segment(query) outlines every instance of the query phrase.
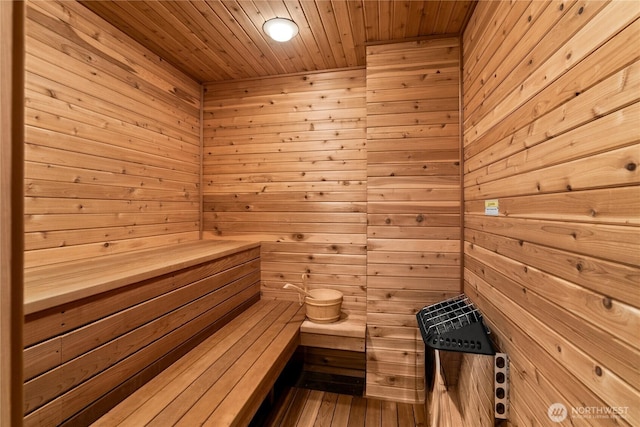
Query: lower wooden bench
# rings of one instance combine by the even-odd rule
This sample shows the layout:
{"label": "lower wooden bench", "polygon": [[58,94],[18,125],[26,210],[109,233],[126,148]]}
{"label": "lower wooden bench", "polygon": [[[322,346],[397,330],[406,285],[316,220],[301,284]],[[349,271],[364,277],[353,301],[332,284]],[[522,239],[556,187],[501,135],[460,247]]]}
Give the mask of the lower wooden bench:
{"label": "lower wooden bench", "polygon": [[365,352],[366,322],[366,315],[357,313],[351,313],[347,315],[343,313],[340,319],[336,322],[323,324],[305,320],[301,328],[301,340],[303,346],[352,351],[361,352]]}
{"label": "lower wooden bench", "polygon": [[271,300],[260,300],[240,314],[101,418],[93,425],[98,426],[136,426],[148,425],[167,426],[171,425],[188,426],[200,425],[223,426],[246,426],[255,414],[300,342],[300,326],[304,318],[304,311],[297,303]]}
{"label": "lower wooden bench", "polygon": [[342,313],[341,319],[337,322],[326,324],[320,324],[305,320],[301,327],[301,346],[299,351],[304,362],[303,368],[307,376],[319,380],[323,379],[338,384],[342,383],[349,384],[350,393],[354,392],[359,384],[364,385],[366,369],[366,357],[365,353],[366,341],[366,315],[362,313]]}

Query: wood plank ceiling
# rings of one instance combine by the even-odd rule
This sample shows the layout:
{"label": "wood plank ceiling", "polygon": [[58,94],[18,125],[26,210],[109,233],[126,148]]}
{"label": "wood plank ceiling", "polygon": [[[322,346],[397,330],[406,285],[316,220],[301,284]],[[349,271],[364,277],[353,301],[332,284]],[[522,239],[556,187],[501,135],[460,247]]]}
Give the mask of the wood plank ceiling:
{"label": "wood plank ceiling", "polygon": [[[218,1],[207,0],[173,1],[123,1],[89,0],[81,3],[165,60],[182,70],[200,82],[223,81],[322,70],[365,66],[365,46],[369,43],[388,42],[442,34],[460,34],[473,8],[474,1],[346,0],[240,0]],[[289,42],[283,43],[272,41],[261,31],[264,21],[275,17],[290,18],[299,25],[299,35]]]}

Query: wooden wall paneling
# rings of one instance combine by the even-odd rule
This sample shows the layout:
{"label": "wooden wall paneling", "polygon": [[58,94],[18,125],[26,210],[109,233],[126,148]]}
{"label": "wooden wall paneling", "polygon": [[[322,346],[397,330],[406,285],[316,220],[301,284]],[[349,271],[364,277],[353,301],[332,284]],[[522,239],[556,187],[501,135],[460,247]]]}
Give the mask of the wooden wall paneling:
{"label": "wooden wall paneling", "polygon": [[[558,304],[566,308],[567,313],[563,321],[558,321],[557,329],[562,329],[567,326],[571,326],[576,330],[580,331],[580,337],[573,337],[572,342],[578,342],[589,336],[594,354],[598,348],[609,353],[598,357],[602,360],[618,359],[608,364],[615,366],[611,369],[625,371],[623,377],[631,379],[637,376],[637,372],[633,373],[628,367],[629,361],[624,361],[624,355],[630,351],[637,351],[637,343],[633,342],[633,325],[638,320],[634,318],[635,308],[619,302],[610,300],[600,294],[594,293],[547,275],[529,266],[523,276],[520,272],[525,269],[522,264],[513,262],[506,258],[495,256],[491,263],[518,281],[517,289],[526,294],[527,290],[536,291],[527,299],[534,300],[541,299],[534,305],[536,308],[545,306],[546,302],[545,298],[553,300]],[[486,262],[490,256],[489,251],[477,247],[467,250],[468,253],[474,252],[474,260],[470,261],[470,265],[476,268]],[[553,307],[549,306],[544,312],[553,312]],[[627,324],[631,325],[631,331],[624,328]],[[554,315],[550,314],[549,322],[555,319]],[[603,327],[613,332],[602,332]],[[512,299],[517,300],[517,295],[513,295]],[[611,341],[612,335],[615,340]]]}
{"label": "wooden wall paneling", "polygon": [[[638,218],[639,183],[637,169],[640,144],[638,113],[638,52],[628,47],[640,39],[640,9],[633,3],[574,2],[562,5],[550,3],[522,27],[509,28],[506,19],[497,30],[511,33],[503,45],[476,36],[480,27],[502,20],[484,4],[480,4],[463,39],[471,40],[464,53],[464,101],[465,291],[480,307],[499,347],[510,355],[512,374],[510,424],[548,424],[548,406],[557,402],[565,404],[571,422],[592,425],[634,425],[639,415],[631,401],[639,396],[637,362],[640,358],[637,342],[638,302],[637,283],[640,273]],[[460,382],[458,393],[461,398],[488,386],[489,379],[478,376]],[[598,418],[583,415],[586,407],[605,411],[615,407],[623,412]],[[498,216],[485,216],[484,202],[489,199],[499,200]],[[477,412],[463,405],[463,419],[477,421]],[[480,55],[496,59],[479,61]]]}
{"label": "wooden wall paneling", "polygon": [[637,308],[640,303],[640,297],[633,287],[637,280],[639,272],[636,266],[626,265],[608,261],[595,257],[591,257],[576,253],[526,241],[487,233],[469,228],[465,230],[465,240],[477,244],[482,247],[528,265],[545,271],[555,276],[612,298],[619,299]]}
{"label": "wooden wall paneling", "polygon": [[[132,101],[138,100],[167,117],[173,116],[173,120],[163,119],[163,126],[171,125],[189,130],[196,134],[198,121],[193,112],[199,109],[198,86],[160,58],[134,43],[122,44],[123,33],[111,26],[76,4],[77,11],[58,3],[40,4],[36,2],[32,6],[29,36],[55,49],[37,49],[37,57],[54,61],[57,57],[55,52],[64,41],[71,42],[77,46],[77,50],[69,50],[67,54],[71,63],[84,64],[73,70],[78,74],[98,83],[113,78],[110,82],[116,91],[137,85],[138,92],[127,93]],[[81,73],[90,64],[99,65],[104,72],[100,74]],[[144,94],[153,94],[165,102],[166,106],[150,104]],[[148,80],[133,80],[127,73],[136,72]],[[97,40],[89,36],[100,28],[102,37]],[[65,25],[71,26],[76,31],[64,31]],[[50,30],[56,30],[49,38],[45,37]],[[86,54],[90,52],[93,56],[87,61]]]}
{"label": "wooden wall paneling", "polygon": [[[515,7],[501,3],[499,5],[502,10],[497,12],[497,19],[491,22],[491,26],[482,29],[488,32],[482,36],[486,39],[493,39],[500,47],[500,51],[506,52],[511,46],[512,38],[517,40],[522,37],[521,33],[526,31],[537,18],[539,14],[549,6],[550,2],[524,2],[519,2]],[[469,58],[469,62],[465,64],[464,75],[471,87],[464,87],[465,96],[471,97],[475,92],[473,86],[492,78],[491,71],[494,71],[500,63],[501,56],[497,52],[493,55],[483,55],[483,52],[477,51],[474,57]],[[482,70],[482,73],[476,73],[476,70]],[[468,29],[469,33],[472,29]],[[491,65],[487,65],[490,61]]]}
{"label": "wooden wall paneling", "polygon": [[[479,41],[483,39],[482,35],[492,27],[486,23],[492,18],[486,18],[494,14],[496,9],[500,4],[496,2],[488,2],[486,3],[480,3],[475,7],[461,38],[462,44],[462,52],[465,58],[469,58],[471,56],[467,52],[478,49],[476,47]],[[480,49],[484,49],[483,45]]]}
{"label": "wooden wall paneling", "polygon": [[77,3],[29,2],[27,9],[25,216],[26,266],[32,266],[197,239],[199,226],[199,176],[200,92],[199,85],[140,46],[127,40],[123,34]]}
{"label": "wooden wall paneling", "polygon": [[[532,111],[534,117],[558,106],[575,97],[590,87],[626,65],[635,61],[638,57],[638,53],[628,46],[638,38],[638,23],[631,18],[635,15],[631,10],[614,11],[627,18],[620,18],[620,23],[605,22],[600,24],[609,28],[618,27],[621,31],[611,33],[596,40],[591,47],[593,52],[586,51],[581,47],[584,57],[578,58],[571,57],[563,73],[561,64],[568,60],[557,53],[544,64],[539,64],[537,74],[533,74],[528,78],[530,82],[538,78],[541,82],[536,85],[536,90],[528,87],[529,95],[519,94],[519,85],[510,95],[510,104],[496,121],[498,112],[491,114],[492,123],[480,130],[476,124],[465,133],[465,158],[471,157],[481,148],[486,148],[486,144],[490,144],[489,138],[503,137],[497,133],[515,124],[521,129],[523,123],[530,123]],[[543,83],[551,81],[551,75],[544,78],[539,75],[551,65],[558,79],[557,84],[549,86]],[[584,26],[581,31],[572,37],[571,41],[576,44],[587,43],[588,39],[583,40],[579,37],[585,32],[595,32],[592,26]],[[471,141],[480,137],[487,142],[466,148]],[[610,7],[632,7],[627,1]],[[543,98],[550,102],[542,107],[538,104]],[[602,68],[593,68],[596,63],[603,64]]]}
{"label": "wooden wall paneling", "polygon": [[[541,388],[538,380],[528,386],[540,393],[539,398],[525,394],[527,400],[534,401],[539,399],[539,403],[534,403],[534,408],[538,412],[527,415],[543,421],[548,406],[559,400],[581,398],[573,407],[629,407],[626,420],[614,417],[608,422],[612,425],[633,425],[635,416],[629,402],[638,399],[638,394],[628,382],[608,370],[590,355],[592,349],[577,348],[569,339],[561,336],[545,326],[537,319],[509,300],[492,286],[467,271],[467,289],[474,295],[480,289],[487,294],[482,297],[490,300],[503,312],[503,316],[514,315],[513,309],[521,313],[520,325],[526,325],[526,332],[509,331],[509,339],[516,342],[523,339],[519,344],[524,346],[525,358],[530,357],[538,375],[544,375],[551,385],[551,389]],[[531,344],[531,336],[539,336],[539,332],[547,337],[544,348]],[[501,336],[505,336],[500,326],[494,326],[495,330],[500,331]],[[565,378],[568,380],[561,384],[560,378]],[[505,316],[501,321],[508,323]],[[526,382],[534,381],[525,377]],[[541,327],[545,331],[535,331]],[[569,388],[572,392],[567,392],[564,388]],[[482,301],[482,310],[486,302]],[[494,282],[498,287],[502,284]],[[569,409],[571,404],[565,403]],[[522,394],[517,399],[523,399]],[[560,370],[565,371],[561,375]],[[541,411],[544,406],[545,412]]]}
{"label": "wooden wall paneling", "polygon": [[[640,34],[640,26],[637,22],[625,28],[608,41],[591,55],[561,76],[555,84],[544,89],[483,135],[473,137],[474,142],[471,146],[467,143],[472,139],[469,135],[465,136],[465,164],[470,165],[486,157],[488,162],[496,156],[508,155],[514,150],[521,150],[524,129],[528,130],[533,120],[555,110],[550,117],[561,119],[562,115],[558,114],[565,107],[571,109],[571,117],[587,121],[596,116],[593,109],[580,104],[580,95],[586,95],[593,86],[615,74],[638,60],[638,54],[631,46]],[[534,126],[534,141],[544,141],[547,137],[538,126]],[[625,92],[625,74],[621,74],[622,79],[614,83],[619,92]],[[607,99],[612,99],[616,103],[615,98],[604,96],[596,98],[597,105],[608,105]],[[490,147],[496,141],[500,141],[492,155]],[[515,144],[511,144],[512,137],[517,139]],[[481,151],[485,152],[480,156],[476,155]],[[514,129],[519,130],[512,136]]]}
{"label": "wooden wall paneling", "polygon": [[368,172],[367,207],[368,218],[367,237],[367,396],[414,402],[424,401],[424,346],[417,328],[415,313],[424,306],[460,293],[460,190],[459,43],[456,38],[443,38],[388,45],[367,47],[367,168]]}
{"label": "wooden wall paneling", "polygon": [[[540,32],[539,36],[552,34],[556,37],[545,37],[536,47],[536,52],[541,55],[540,62],[530,60],[521,62],[528,68],[516,69],[510,74],[505,75],[500,81],[501,87],[495,89],[482,103],[476,112],[472,100],[466,100],[468,107],[465,113],[465,121],[472,117],[484,118],[471,123],[469,130],[473,132],[484,133],[484,129],[490,127],[506,115],[516,106],[537,92],[549,82],[555,80],[565,69],[578,62],[590,53],[592,49],[616,34],[617,31],[602,31],[602,28],[619,28],[618,24],[629,24],[633,16],[633,6],[615,3],[605,7],[602,13],[598,13],[600,2],[593,2],[591,7],[576,4],[577,12],[567,16],[575,17],[576,26],[560,21],[547,33]],[[564,44],[566,39],[566,50],[557,50],[558,44]],[[523,54],[517,49],[512,54],[516,57]],[[600,31],[593,31],[596,27]]]}
{"label": "wooden wall paneling", "polygon": [[[477,176],[477,170],[482,165],[506,158],[510,154],[518,151],[525,147],[531,147],[544,141],[549,138],[580,126],[597,118],[611,113],[637,100],[636,94],[639,89],[640,70],[637,62],[631,62],[628,66],[624,67],[607,78],[596,83],[587,90],[576,95],[577,92],[563,104],[555,105],[544,114],[540,113],[530,125],[519,129],[513,134],[494,143],[495,150],[486,150],[482,154],[469,159],[465,162],[465,170],[473,170]],[[464,179],[472,178],[469,173]]]}
{"label": "wooden wall paneling", "polygon": [[[577,2],[532,2],[529,10],[524,14],[517,8],[507,8],[506,13],[510,14],[514,13],[519,14],[523,17],[515,28],[511,29],[509,25],[499,20],[493,21],[493,28],[503,33],[504,40],[492,55],[483,55],[476,53],[468,69],[465,67],[465,77],[468,83],[464,89],[466,100],[471,110],[472,101],[476,105],[491,94],[502,81],[498,81],[498,76],[502,78],[519,69],[528,73],[534,66],[534,60],[538,62],[544,59],[530,56],[525,59],[520,59],[529,54],[533,46],[540,42],[542,35],[537,28],[551,28],[564,16],[566,20],[574,15],[568,13],[570,7],[574,6]],[[514,48],[519,53],[516,55],[508,55]],[[536,28],[532,29],[534,23]],[[578,22],[583,23],[584,19]]]}
{"label": "wooden wall paneling", "polygon": [[204,226],[206,238],[262,240],[262,295],[269,298],[276,297],[297,300],[297,294],[280,289],[287,282],[301,284],[301,273],[309,274],[309,287],[327,287],[341,290],[345,294],[343,310],[364,313],[366,285],[366,199],[365,90],[364,69],[323,72],[260,79],[206,84],[204,104]]}

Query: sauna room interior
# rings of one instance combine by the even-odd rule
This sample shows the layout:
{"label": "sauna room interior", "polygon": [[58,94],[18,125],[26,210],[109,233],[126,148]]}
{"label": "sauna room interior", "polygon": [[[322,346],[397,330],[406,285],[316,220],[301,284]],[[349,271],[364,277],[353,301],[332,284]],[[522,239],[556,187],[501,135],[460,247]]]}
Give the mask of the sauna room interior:
{"label": "sauna room interior", "polygon": [[[42,1],[0,1],[2,73],[1,238],[1,426],[229,425],[254,426],[640,426],[640,61],[640,1],[464,1],[334,0]],[[295,24],[288,41],[271,40],[265,30],[283,21]],[[336,293],[337,304],[329,304],[317,291]]]}

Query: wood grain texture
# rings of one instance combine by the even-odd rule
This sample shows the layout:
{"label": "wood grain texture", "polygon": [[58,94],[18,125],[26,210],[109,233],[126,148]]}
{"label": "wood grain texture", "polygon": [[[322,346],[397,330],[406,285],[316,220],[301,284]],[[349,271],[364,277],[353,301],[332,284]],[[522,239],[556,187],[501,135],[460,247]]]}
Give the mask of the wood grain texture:
{"label": "wood grain texture", "polygon": [[275,409],[263,425],[270,427],[281,426],[301,427],[310,426],[361,427],[368,426],[423,427],[429,425],[424,406],[419,404],[400,403],[313,390],[298,388],[290,388],[278,402]]}
{"label": "wood grain texture", "polygon": [[[415,1],[400,3],[389,0],[364,1],[342,0],[334,2],[289,0],[269,1],[164,1],[160,3],[149,1],[80,1],[83,5],[118,27],[139,43],[177,66],[184,72],[200,82],[227,81],[313,71],[319,71],[364,66],[366,61],[365,44],[436,35],[460,33],[474,5],[473,1]],[[274,42],[261,30],[265,21],[275,17],[292,19],[299,26],[299,34],[287,43]]]}
{"label": "wood grain texture", "polygon": [[281,289],[286,282],[301,285],[301,273],[307,273],[309,288],[334,288],[344,293],[343,312],[364,314],[366,277],[366,134],[365,121],[366,111],[364,69],[315,73],[226,83],[205,84],[204,115],[204,220],[205,237],[213,239],[246,239],[262,241],[262,295],[267,298],[277,297],[297,301],[297,294]]}
{"label": "wood grain texture", "polygon": [[20,425],[22,416],[22,382],[20,378],[23,368],[21,353],[23,311],[22,307],[23,293],[22,285],[23,277],[23,249],[24,244],[22,183],[24,155],[24,91],[24,61],[25,7],[23,2],[0,2],[0,73],[2,77],[0,81],[0,173],[0,347],[2,351],[0,355],[0,425]]}
{"label": "wood grain texture", "polygon": [[414,314],[424,306],[460,293],[460,236],[461,212],[460,199],[459,66],[459,44],[456,38],[443,38],[406,43],[367,47],[367,218],[367,396],[419,403],[425,399],[424,378],[424,347],[417,328]]}
{"label": "wood grain texture", "polygon": [[[640,272],[638,218],[639,182],[637,175],[639,144],[638,52],[629,47],[640,37],[640,7],[632,2],[533,2],[523,11],[525,5],[480,3],[464,35],[464,100],[465,290],[484,312],[498,346],[509,354],[512,372],[510,425],[549,423],[546,411],[553,402],[563,403],[573,418],[572,408],[597,407],[629,407],[625,416],[572,419],[589,425],[635,425],[640,415],[631,400],[638,400],[638,320],[640,315],[637,285]],[[492,425],[486,391],[491,381],[484,367],[464,361],[462,370],[472,375],[460,380],[458,392],[464,421]],[[484,200],[499,199],[499,215],[485,216]],[[487,38],[487,34],[505,34],[502,44]],[[463,403],[463,396],[477,395],[476,402]]]}
{"label": "wood grain texture", "polygon": [[262,300],[246,310],[218,331],[99,420],[95,425],[109,426],[114,424],[135,426],[148,423],[162,425],[217,425],[234,426],[247,425],[268,393],[279,374],[299,344],[299,327],[304,315],[295,303]]}
{"label": "wood grain texture", "polygon": [[200,90],[198,84],[76,2],[27,2],[27,19],[25,105],[25,263],[27,267],[127,251],[197,239],[199,227],[199,132]]}
{"label": "wood grain texture", "polygon": [[[95,404],[106,394],[117,394],[122,387],[131,390],[130,380],[151,366],[161,369],[168,365],[161,362],[178,349],[221,327],[229,317],[259,299],[259,248],[236,247],[234,251],[221,252],[216,257],[210,250],[219,245],[215,242],[199,242],[199,256],[194,245],[184,247],[192,262],[188,262],[183,253],[182,260],[169,268],[159,255],[152,252],[144,263],[144,253],[137,254],[132,261],[138,269],[125,284],[120,277],[108,290],[67,301],[63,305],[47,307],[29,314],[25,320],[25,384],[24,425],[60,424],[66,420],[96,418],[98,408],[109,409],[109,405]],[[63,282],[82,281],[83,274],[90,278],[91,270],[78,268],[79,273],[72,273],[73,263],[58,268],[62,272],[58,276]],[[108,265],[109,256],[97,260],[100,274],[127,265],[116,262]],[[55,288],[54,275],[47,275],[49,284]],[[179,252],[165,251],[169,255],[179,260]],[[41,274],[51,266],[36,267]],[[92,261],[74,261],[92,267]],[[152,259],[161,270],[149,267]],[[140,275],[144,266],[148,274]]]}
{"label": "wood grain texture", "polygon": [[[106,292],[175,271],[218,259],[237,252],[252,249],[259,254],[259,244],[248,242],[211,242],[197,241],[174,246],[172,251],[165,248],[138,251],[125,254],[116,254],[89,260],[78,260],[52,265],[29,268],[25,270],[25,312],[29,314]],[[116,270],[113,266],[120,266]]]}

